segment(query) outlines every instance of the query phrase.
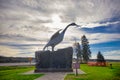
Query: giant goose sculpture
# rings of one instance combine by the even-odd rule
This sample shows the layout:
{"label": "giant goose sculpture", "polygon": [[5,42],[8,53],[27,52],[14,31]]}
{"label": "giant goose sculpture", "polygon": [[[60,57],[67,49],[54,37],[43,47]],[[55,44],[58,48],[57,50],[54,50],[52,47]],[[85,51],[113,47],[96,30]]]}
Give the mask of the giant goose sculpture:
{"label": "giant goose sculpture", "polygon": [[47,43],[43,49],[44,50],[47,48],[45,47],[51,46],[52,47],[52,51],[54,51],[54,47],[61,42],[62,42],[62,41],[64,37],[64,35],[69,26],[75,26],[80,27],[76,24],[74,23],[70,23],[72,24],[67,25],[65,29],[60,33],[61,29],[59,30],[54,34],[53,35],[50,39],[48,43]]}

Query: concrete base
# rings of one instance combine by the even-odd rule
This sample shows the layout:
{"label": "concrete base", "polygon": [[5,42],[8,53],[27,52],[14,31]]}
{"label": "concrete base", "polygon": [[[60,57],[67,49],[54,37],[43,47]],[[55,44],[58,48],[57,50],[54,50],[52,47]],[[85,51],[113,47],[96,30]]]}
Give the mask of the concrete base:
{"label": "concrete base", "polygon": [[73,71],[72,68],[72,59],[73,51],[72,47],[67,47],[69,48],[60,49],[56,51],[52,52],[48,51],[37,51],[35,52],[36,66],[35,72],[72,72]]}
{"label": "concrete base", "polygon": [[53,69],[48,68],[50,69],[37,69],[33,72],[37,72],[35,73],[39,72],[37,73],[42,72],[73,72],[73,69],[63,69],[65,68],[61,69],[51,68]]}

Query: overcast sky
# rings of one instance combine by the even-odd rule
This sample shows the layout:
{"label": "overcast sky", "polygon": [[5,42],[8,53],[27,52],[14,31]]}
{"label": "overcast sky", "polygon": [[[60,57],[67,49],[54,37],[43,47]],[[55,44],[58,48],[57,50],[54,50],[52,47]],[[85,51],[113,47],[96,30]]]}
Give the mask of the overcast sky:
{"label": "overcast sky", "polygon": [[5,56],[15,56],[20,57],[18,56],[27,57],[31,56],[34,57],[34,52],[37,50],[42,50],[45,45],[50,38],[56,31],[60,29],[64,29],[67,25],[73,22],[78,23],[76,24],[81,25],[81,29],[74,26],[69,27],[66,32],[65,35],[63,42],[55,47],[56,50],[60,48],[64,48],[66,47],[73,46],[74,40],[75,37],[80,44],[81,42],[81,36],[85,34],[89,41],[90,47],[92,53],[92,57],[90,58],[96,58],[96,56],[99,50],[104,55],[106,59],[120,59],[120,0],[0,0],[0,55]]}

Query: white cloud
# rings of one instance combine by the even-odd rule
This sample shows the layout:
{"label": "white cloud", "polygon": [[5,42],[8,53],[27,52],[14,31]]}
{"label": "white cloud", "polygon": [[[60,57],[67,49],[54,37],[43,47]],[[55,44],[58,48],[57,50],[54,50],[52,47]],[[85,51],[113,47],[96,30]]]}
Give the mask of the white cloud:
{"label": "white cloud", "polygon": [[[21,43],[26,44],[34,43],[41,44],[46,44],[49,39],[53,33],[54,34],[58,29],[64,29],[67,25],[68,24],[72,22],[76,22],[77,23],[83,27],[87,27],[91,28],[101,26],[108,26],[108,25],[120,23],[119,21],[113,22],[99,23],[103,21],[103,22],[115,17],[119,17],[120,15],[120,11],[119,0],[72,0],[51,0],[53,1],[47,0],[4,0],[0,1],[0,35],[2,35],[5,37],[0,38],[0,42],[3,43],[9,43],[7,42],[19,44]],[[119,34],[115,34],[99,33],[92,34],[79,30],[77,29],[79,28],[71,27],[67,30],[63,43],[57,46],[56,45],[56,49],[64,47],[71,46],[74,41],[73,42],[73,37],[76,37],[79,41],[81,37],[81,36],[85,34],[87,37],[90,43],[91,44],[100,43],[110,41],[114,41],[120,39]],[[36,49],[34,45],[32,49],[31,47],[25,52],[26,54],[29,49],[30,52],[34,52]],[[53,21],[53,15],[56,15],[59,22],[54,24],[55,18],[55,16]],[[43,45],[39,46],[40,51],[43,47]],[[13,51],[13,49],[12,47],[11,49],[9,45],[9,50]],[[13,55],[13,54],[6,52],[7,56],[8,54]],[[17,51],[14,52],[17,54]],[[33,41],[34,39],[37,41]],[[4,36],[6,35],[7,37]]]}
{"label": "white cloud", "polygon": [[[120,60],[120,50],[112,50],[108,51],[102,52],[102,56],[103,55],[105,59],[109,59]],[[97,54],[92,54],[92,59],[97,59]]]}
{"label": "white cloud", "polygon": [[120,60],[120,50],[111,50],[113,51],[109,51],[103,52],[103,53],[106,59],[114,59],[118,60],[116,59]]}
{"label": "white cloud", "polygon": [[19,50],[15,49],[12,47],[4,46],[0,46],[0,55],[5,56],[14,56],[18,54],[19,52]]}
{"label": "white cloud", "polygon": [[116,24],[120,23],[120,21],[115,21],[117,22],[112,22],[100,23],[81,23],[81,27],[93,28],[96,27],[102,26],[106,27],[107,26]]}
{"label": "white cloud", "polygon": [[100,43],[104,42],[115,41],[120,39],[120,34],[115,33],[117,34],[113,33],[109,34],[111,33],[99,33],[89,34],[91,33],[87,34],[86,35],[90,43],[91,44]]}
{"label": "white cloud", "polygon": [[[35,20],[36,21],[44,22],[49,21],[51,20],[50,16],[53,14],[60,14],[62,19],[62,21],[66,22],[70,23],[68,22],[74,21],[80,24],[88,24],[88,27],[92,25],[94,25],[93,22],[100,22],[111,18],[116,16],[120,16],[119,13],[120,12],[119,8],[120,8],[119,4],[119,0],[111,1],[113,0],[105,0],[107,1],[101,0],[83,0],[77,1],[79,0],[70,1],[72,0],[61,1],[55,0],[51,1],[47,0],[23,0],[18,1],[12,0],[14,1],[8,1],[8,4],[7,1],[2,2],[1,5],[5,7],[7,6],[7,8],[0,8],[1,12],[0,14],[1,14],[2,19],[6,19],[22,21],[29,22],[31,20],[32,20],[31,22]],[[95,24],[96,26],[99,23]],[[7,13],[5,12],[9,12],[9,14]]]}
{"label": "white cloud", "polygon": [[108,51],[104,52],[104,55],[107,56],[115,56],[113,55],[119,56],[120,59],[120,50],[111,50],[113,51]]}

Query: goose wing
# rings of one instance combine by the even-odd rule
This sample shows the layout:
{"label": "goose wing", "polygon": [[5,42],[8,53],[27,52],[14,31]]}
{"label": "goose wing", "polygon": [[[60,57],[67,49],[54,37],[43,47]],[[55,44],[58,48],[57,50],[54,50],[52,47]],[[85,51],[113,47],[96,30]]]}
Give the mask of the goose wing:
{"label": "goose wing", "polygon": [[53,36],[49,39],[51,40],[57,37],[60,33],[59,32],[63,29],[58,30],[55,34],[54,32]]}

